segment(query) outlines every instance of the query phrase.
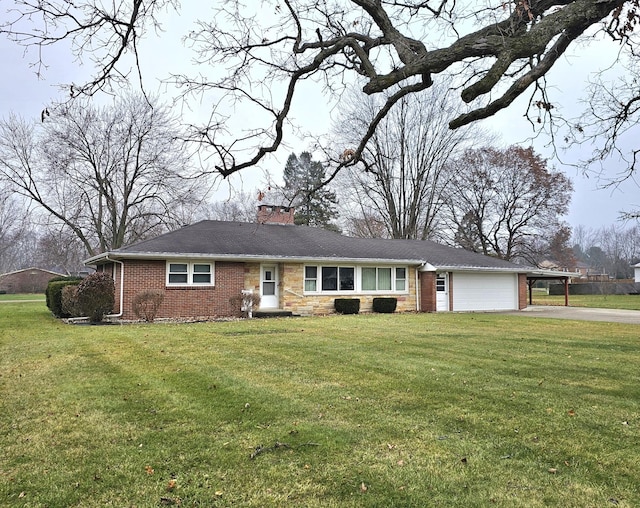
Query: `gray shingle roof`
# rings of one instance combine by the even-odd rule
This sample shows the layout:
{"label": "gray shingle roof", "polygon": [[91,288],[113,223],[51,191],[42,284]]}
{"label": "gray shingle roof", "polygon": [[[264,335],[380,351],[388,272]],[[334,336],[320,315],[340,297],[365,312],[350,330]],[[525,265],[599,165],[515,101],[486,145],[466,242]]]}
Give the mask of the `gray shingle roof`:
{"label": "gray shingle roof", "polygon": [[313,260],[374,261],[379,262],[385,260],[419,264],[428,263],[437,268],[472,268],[514,271],[522,271],[531,267],[524,267],[502,260],[427,241],[352,238],[322,229],[302,226],[216,221],[203,221],[163,235],[91,258],[87,263],[92,264],[107,256],[111,258],[208,256],[212,258]]}

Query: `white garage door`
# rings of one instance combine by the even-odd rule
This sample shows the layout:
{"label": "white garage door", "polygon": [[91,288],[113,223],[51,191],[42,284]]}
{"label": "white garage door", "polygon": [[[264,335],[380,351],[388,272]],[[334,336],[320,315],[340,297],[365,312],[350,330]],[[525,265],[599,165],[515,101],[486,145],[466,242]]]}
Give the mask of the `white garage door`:
{"label": "white garage door", "polygon": [[454,273],[450,285],[450,289],[453,293],[453,311],[518,310],[518,288],[517,284],[518,278],[517,274],[511,274],[489,273],[485,274],[469,273]]}

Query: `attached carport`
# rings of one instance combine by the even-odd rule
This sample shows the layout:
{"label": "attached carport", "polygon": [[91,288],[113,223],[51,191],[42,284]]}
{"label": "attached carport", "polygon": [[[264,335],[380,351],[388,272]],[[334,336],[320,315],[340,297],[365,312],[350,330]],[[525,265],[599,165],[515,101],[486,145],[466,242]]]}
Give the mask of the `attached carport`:
{"label": "attached carport", "polygon": [[532,305],[532,289],[534,284],[539,281],[561,281],[564,286],[565,306],[569,306],[569,282],[572,277],[578,277],[581,275],[576,272],[562,272],[551,270],[538,270],[527,272],[527,279],[529,298],[529,305]]}

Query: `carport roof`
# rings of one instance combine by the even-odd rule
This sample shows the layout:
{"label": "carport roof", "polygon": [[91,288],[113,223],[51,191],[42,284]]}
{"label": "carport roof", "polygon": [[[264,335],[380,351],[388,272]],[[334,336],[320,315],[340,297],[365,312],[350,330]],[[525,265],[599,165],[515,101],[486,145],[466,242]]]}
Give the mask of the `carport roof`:
{"label": "carport roof", "polygon": [[360,238],[347,237],[331,231],[304,226],[218,221],[207,220],[196,223],[145,241],[95,256],[87,260],[87,264],[94,265],[113,259],[130,259],[137,258],[150,259],[197,258],[247,260],[276,260],[333,262],[375,262],[404,263],[421,266],[425,269],[466,269],[517,272],[529,272],[535,268],[518,265],[507,261],[428,241]]}

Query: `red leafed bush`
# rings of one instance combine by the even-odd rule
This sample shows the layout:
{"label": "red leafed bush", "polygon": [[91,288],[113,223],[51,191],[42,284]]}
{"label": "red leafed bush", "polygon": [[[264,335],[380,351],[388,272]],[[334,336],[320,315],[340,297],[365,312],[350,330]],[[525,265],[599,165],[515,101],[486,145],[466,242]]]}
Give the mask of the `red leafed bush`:
{"label": "red leafed bush", "polygon": [[108,273],[97,272],[83,279],[78,285],[77,290],[77,299],[83,315],[88,317],[93,322],[101,322],[105,316],[113,310],[115,301],[115,286],[112,277]]}
{"label": "red leafed bush", "polygon": [[132,301],[132,304],[134,312],[139,319],[143,319],[148,322],[153,322],[164,299],[164,292],[157,290],[145,290],[135,295]]}

